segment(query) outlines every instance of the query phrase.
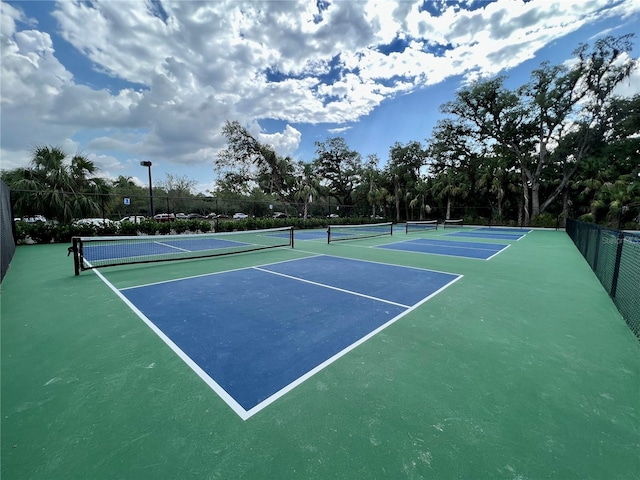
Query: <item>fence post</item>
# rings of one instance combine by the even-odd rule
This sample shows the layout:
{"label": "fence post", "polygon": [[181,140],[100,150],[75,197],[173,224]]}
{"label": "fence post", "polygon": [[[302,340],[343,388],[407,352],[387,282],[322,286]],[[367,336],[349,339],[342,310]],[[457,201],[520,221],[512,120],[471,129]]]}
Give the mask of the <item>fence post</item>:
{"label": "fence post", "polygon": [[618,243],[617,244],[616,257],[614,267],[611,289],[610,297],[615,300],[617,287],[620,265],[621,259],[624,242],[625,235],[623,231],[619,231],[617,238]]}
{"label": "fence post", "polygon": [[596,243],[594,256],[594,260],[592,270],[595,272],[597,268],[601,239],[601,234],[602,230],[603,229],[599,228],[597,230]]}

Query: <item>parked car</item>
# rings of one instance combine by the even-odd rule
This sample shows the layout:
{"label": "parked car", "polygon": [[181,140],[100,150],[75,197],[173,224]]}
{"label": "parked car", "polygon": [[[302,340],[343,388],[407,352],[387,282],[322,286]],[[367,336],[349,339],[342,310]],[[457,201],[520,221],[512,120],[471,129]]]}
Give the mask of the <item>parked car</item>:
{"label": "parked car", "polygon": [[72,222],[76,225],[84,225],[105,226],[111,226],[117,224],[113,220],[100,218],[84,218]]}
{"label": "parked car", "polygon": [[133,215],[135,216],[128,216],[123,218],[118,222],[129,222],[138,224],[142,222],[146,219],[144,216],[137,216]]}
{"label": "parked car", "polygon": [[327,218],[339,218],[339,215],[337,214],[331,214],[327,215]]}
{"label": "parked car", "polygon": [[274,212],[273,214],[273,218],[276,219],[287,218],[288,216],[286,213],[282,212]]}
{"label": "parked car", "polygon": [[48,221],[47,220],[44,216],[40,215],[34,215],[34,216],[18,218],[14,218],[14,222],[15,221],[19,222],[20,221],[28,223],[35,223],[40,222],[44,223]]}
{"label": "parked car", "polygon": [[170,214],[162,213],[163,214],[158,214],[154,215],[154,220],[158,222],[163,222],[174,221],[176,218],[174,214]]}
{"label": "parked car", "polygon": [[183,220],[187,220],[188,218],[188,216],[184,213],[178,213],[175,215],[176,219]]}
{"label": "parked car", "polygon": [[198,219],[206,218],[203,215],[195,213],[190,213],[192,214],[188,214],[187,217],[189,220]]}
{"label": "parked car", "polygon": [[236,213],[233,215],[233,219],[244,219],[248,218],[248,215],[243,213]]}

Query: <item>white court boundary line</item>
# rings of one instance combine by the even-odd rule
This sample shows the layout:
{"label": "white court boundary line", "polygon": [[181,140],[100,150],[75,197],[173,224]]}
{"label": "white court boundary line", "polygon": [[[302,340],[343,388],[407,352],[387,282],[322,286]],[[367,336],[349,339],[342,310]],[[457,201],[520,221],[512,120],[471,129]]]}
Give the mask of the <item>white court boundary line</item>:
{"label": "white court boundary line", "polygon": [[[404,240],[396,242],[381,244],[381,245],[366,247],[367,248],[387,248],[391,250],[414,254],[418,254],[442,256],[480,261],[488,261],[505,250],[510,247],[510,244],[506,245],[501,249],[497,251],[492,255],[486,258],[466,257],[467,256],[429,252],[424,252],[391,248],[387,247],[404,243],[414,243],[426,245],[430,244],[422,242],[417,242],[417,240],[424,240],[422,239],[412,239],[410,240]],[[486,249],[470,247],[460,247],[458,248],[470,250],[493,251],[490,249]],[[442,246],[444,245],[439,245],[431,244],[431,246]],[[454,249],[458,247],[450,247]]]}
{"label": "white court boundary line", "polygon": [[[295,261],[322,255],[323,254],[316,254],[285,260],[278,261],[260,265],[258,266],[249,266],[230,269],[220,271],[182,277],[143,284],[119,289],[121,291],[167,283],[175,282],[197,278],[244,270],[253,268],[264,267],[277,264]],[[253,252],[245,252],[249,254]],[[308,251],[303,253],[309,253]]]}
{"label": "white court boundary line", "polygon": [[162,340],[172,349],[180,359],[181,359],[226,403],[237,414],[244,420],[250,417],[245,409],[214,380],[195,362],[166,335],[112,284],[98,271],[94,269],[95,273],[134,313]]}
{"label": "white court boundary line", "polygon": [[377,301],[405,308],[410,308],[410,306],[387,300],[352,291],[313,281],[269,270],[258,267],[252,267],[256,270],[294,280],[337,291],[374,300]]}
{"label": "white court boundary line", "polygon": [[[366,260],[350,259],[356,261],[361,261],[404,268],[415,269],[440,273],[446,273],[456,277],[412,306],[408,306],[325,285],[325,287],[396,305],[407,310],[394,317],[343,349],[253,407],[247,410],[243,407],[220,385],[212,378],[141,311],[130,301],[125,297],[123,293],[104,277],[97,269],[93,269],[94,273],[180,358],[244,421],[245,421],[313,376],[406,315],[414,310],[462,278],[463,275],[436,271],[428,269],[377,262],[370,262]],[[200,277],[240,270],[253,269],[261,270],[261,268],[249,266],[242,268],[184,278],[184,279]],[[310,257],[300,258],[266,264],[264,266],[293,261],[303,260]],[[268,273],[285,276],[300,281],[304,280],[267,270],[262,270]],[[335,256],[319,254],[315,256],[328,256],[338,258],[348,258]],[[322,286],[324,285],[309,281],[305,282]],[[157,282],[149,285],[168,282]],[[140,287],[128,287],[122,290],[133,288]]]}

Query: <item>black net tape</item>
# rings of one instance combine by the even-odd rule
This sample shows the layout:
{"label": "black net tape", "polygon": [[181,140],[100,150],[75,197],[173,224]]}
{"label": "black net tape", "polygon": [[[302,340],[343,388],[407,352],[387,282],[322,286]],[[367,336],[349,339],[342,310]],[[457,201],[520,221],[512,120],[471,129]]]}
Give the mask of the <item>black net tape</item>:
{"label": "black net tape", "polygon": [[607,292],[611,297],[622,316],[633,333],[640,339],[640,233],[617,230],[574,220],[567,220],[566,231],[588,263]]}

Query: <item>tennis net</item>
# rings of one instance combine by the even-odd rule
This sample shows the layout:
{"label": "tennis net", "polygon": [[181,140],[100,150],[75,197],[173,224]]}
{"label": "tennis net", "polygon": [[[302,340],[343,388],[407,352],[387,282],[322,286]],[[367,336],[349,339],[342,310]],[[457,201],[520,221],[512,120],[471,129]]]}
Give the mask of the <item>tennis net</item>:
{"label": "tennis net", "polygon": [[100,267],[201,258],[248,252],[262,249],[293,246],[294,242],[293,227],[283,227],[270,229],[204,234],[173,235],[88,237],[73,237],[69,253],[73,253],[75,274],[79,275],[80,271]]}
{"label": "tennis net", "polygon": [[328,243],[339,241],[365,238],[393,234],[393,225],[391,221],[386,223],[367,224],[355,225],[329,225],[327,231],[328,235]]}
{"label": "tennis net", "polygon": [[443,223],[443,228],[456,228],[463,227],[463,219],[445,219]]}
{"label": "tennis net", "polygon": [[405,233],[422,232],[422,231],[437,230],[438,226],[438,220],[430,220],[426,221],[406,221]]}

